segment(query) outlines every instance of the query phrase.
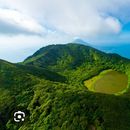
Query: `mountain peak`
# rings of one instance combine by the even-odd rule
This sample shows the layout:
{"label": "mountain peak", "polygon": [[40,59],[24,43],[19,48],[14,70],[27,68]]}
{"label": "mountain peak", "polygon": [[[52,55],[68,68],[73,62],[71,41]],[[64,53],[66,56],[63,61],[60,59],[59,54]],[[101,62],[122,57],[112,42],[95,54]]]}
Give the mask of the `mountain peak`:
{"label": "mountain peak", "polygon": [[87,45],[88,43],[85,41],[79,38],[77,38],[72,42],[74,43],[78,43]]}

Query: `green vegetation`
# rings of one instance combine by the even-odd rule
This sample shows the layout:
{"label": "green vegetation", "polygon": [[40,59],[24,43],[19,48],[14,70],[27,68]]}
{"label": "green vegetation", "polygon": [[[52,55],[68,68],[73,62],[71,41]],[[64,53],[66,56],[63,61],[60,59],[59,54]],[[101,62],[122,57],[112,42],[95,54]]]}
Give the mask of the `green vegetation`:
{"label": "green vegetation", "polygon": [[[107,54],[99,51],[93,48],[87,46],[76,44],[68,44],[64,45],[53,45],[42,48],[33,55],[27,58],[23,63],[13,64],[6,61],[0,60],[0,130],[95,130],[130,130],[130,91],[129,87],[130,81],[130,60],[123,58],[118,55],[114,54]],[[90,91],[87,88],[84,84],[84,81],[90,81],[94,90],[97,91],[106,87],[106,82],[110,83],[109,82],[108,78],[112,78],[110,89],[113,93],[120,91],[127,87],[124,92],[117,95],[111,94],[98,93]],[[24,123],[15,123],[13,120],[13,113],[17,110],[23,110],[26,114],[26,118]],[[91,81],[96,75],[96,81],[94,78],[94,82]],[[99,86],[95,88],[95,83]],[[100,84],[105,84],[101,87]],[[104,71],[106,70],[112,70],[110,71]],[[109,91],[109,88],[106,89]],[[113,86],[115,87],[113,90]]]}
{"label": "green vegetation", "polygon": [[116,94],[123,91],[127,88],[128,82],[128,78],[126,74],[123,74],[116,71],[110,70],[106,70],[104,71],[97,76],[94,77],[88,80],[87,80],[84,82],[86,87],[91,91],[103,93],[110,94]]}

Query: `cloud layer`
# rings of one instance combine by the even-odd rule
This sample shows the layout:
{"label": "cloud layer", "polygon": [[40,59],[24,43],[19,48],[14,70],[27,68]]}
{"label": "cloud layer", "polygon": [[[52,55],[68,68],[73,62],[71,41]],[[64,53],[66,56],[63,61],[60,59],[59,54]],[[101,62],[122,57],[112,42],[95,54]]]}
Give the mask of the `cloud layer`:
{"label": "cloud layer", "polygon": [[[13,2],[9,0],[5,0],[7,1],[2,3],[6,3],[6,6],[11,6],[9,7],[14,8],[23,12],[34,18],[44,26],[43,28],[34,21],[30,19],[28,19],[20,15],[18,17],[18,12],[14,12],[8,11],[10,12],[12,17],[11,17],[14,22],[16,22],[16,18],[22,18],[20,16],[25,20],[23,25],[23,27],[27,28],[30,31],[39,31],[44,30],[45,26],[50,27],[50,29],[54,29],[61,32],[66,33],[69,35],[83,37],[81,36],[86,37],[104,34],[104,35],[111,34],[116,34],[120,32],[121,30],[121,24],[119,20],[114,16],[111,16],[107,15],[107,9],[104,13],[105,8],[112,8],[113,12],[118,10],[119,9],[115,10],[113,8],[113,3],[117,3],[120,8],[120,4],[124,4],[119,0],[120,1],[114,0],[110,0],[110,2],[105,2],[102,0],[100,2],[96,0],[67,0],[38,0],[33,0],[33,4],[31,0],[24,1],[22,0],[14,0],[14,2]],[[17,16],[13,17],[15,13],[17,13]],[[30,24],[34,24],[31,27]],[[21,22],[20,20],[19,23]],[[33,30],[30,29],[32,28]]]}

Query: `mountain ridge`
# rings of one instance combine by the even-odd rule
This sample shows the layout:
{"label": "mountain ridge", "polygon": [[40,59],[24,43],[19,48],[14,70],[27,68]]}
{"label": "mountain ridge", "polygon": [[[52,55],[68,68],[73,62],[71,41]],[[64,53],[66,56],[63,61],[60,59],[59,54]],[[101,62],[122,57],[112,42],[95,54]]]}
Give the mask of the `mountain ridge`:
{"label": "mountain ridge", "polygon": [[[104,52],[98,50],[92,47],[81,44],[69,43],[70,44],[60,45],[50,45],[46,47],[44,47],[40,49],[35,53],[31,56],[24,60],[23,64],[35,65],[39,67],[58,66],[56,65],[66,68],[77,67],[81,65],[85,62],[92,62],[97,60],[101,58],[101,59],[106,58],[111,59],[113,57],[115,57],[115,59],[119,59],[126,60],[128,59],[120,56],[121,55],[115,54],[107,54]],[[109,61],[107,59],[105,60]],[[62,64],[61,62],[62,60]]]}

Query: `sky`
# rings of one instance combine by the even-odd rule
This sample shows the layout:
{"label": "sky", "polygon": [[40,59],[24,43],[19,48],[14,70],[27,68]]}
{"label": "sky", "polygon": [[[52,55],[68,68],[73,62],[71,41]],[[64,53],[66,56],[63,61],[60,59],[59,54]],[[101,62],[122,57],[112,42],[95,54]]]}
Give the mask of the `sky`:
{"label": "sky", "polygon": [[0,0],[0,59],[4,59],[13,62],[20,62],[24,60],[27,56],[32,55],[35,51],[44,46],[51,44],[62,44],[70,42],[78,38],[82,39],[90,44],[97,46],[105,46],[112,45],[116,46],[128,44],[130,45],[130,0]]}

